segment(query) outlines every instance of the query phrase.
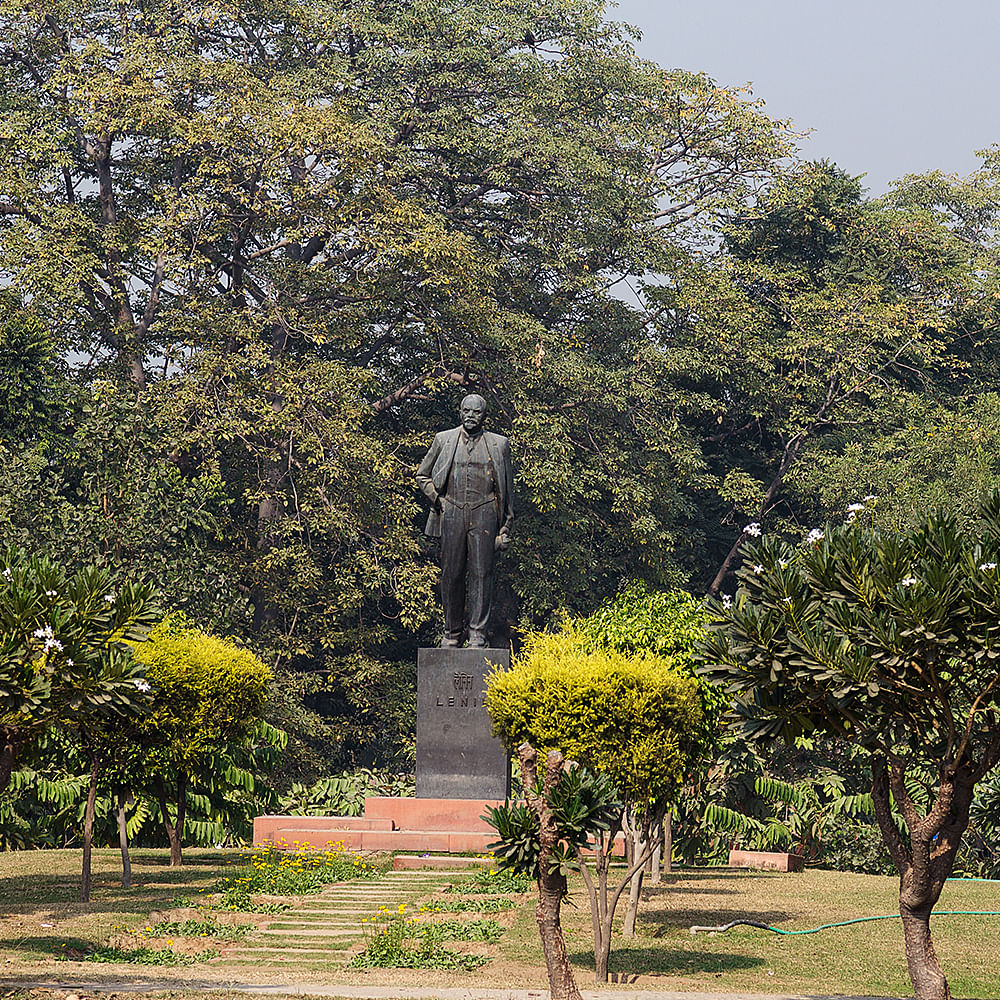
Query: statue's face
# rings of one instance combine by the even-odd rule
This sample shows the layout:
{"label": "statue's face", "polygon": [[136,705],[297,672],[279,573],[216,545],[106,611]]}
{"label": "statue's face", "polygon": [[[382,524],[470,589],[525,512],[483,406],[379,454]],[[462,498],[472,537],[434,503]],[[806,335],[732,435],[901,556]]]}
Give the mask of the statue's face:
{"label": "statue's face", "polygon": [[485,420],[486,410],[485,402],[481,398],[475,397],[467,397],[462,403],[460,409],[460,421],[468,434],[477,434],[481,429]]}

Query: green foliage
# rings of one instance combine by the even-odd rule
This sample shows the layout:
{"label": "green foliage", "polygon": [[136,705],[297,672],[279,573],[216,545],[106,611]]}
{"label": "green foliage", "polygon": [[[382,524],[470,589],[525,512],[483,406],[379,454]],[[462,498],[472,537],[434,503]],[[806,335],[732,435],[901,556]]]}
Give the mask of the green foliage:
{"label": "green foliage", "polygon": [[[24,752],[24,766],[13,772],[8,792],[0,798],[0,849],[26,849],[50,846],[74,847],[81,843],[84,811],[88,787],[88,760],[65,731],[52,731]],[[189,842],[198,846],[247,843],[251,838],[254,816],[275,811],[276,801],[269,777],[279,753],[280,737],[263,723],[249,732],[244,740],[210,754],[206,768],[189,782],[185,791],[186,809],[185,835]],[[134,763],[136,733],[132,725],[105,737],[111,755],[98,783],[93,835],[95,845],[118,845],[117,812],[119,795],[126,790],[126,829],[132,846],[159,847],[168,843],[162,828],[160,805],[153,790],[142,787],[143,773]]]}
{"label": "green foliage", "polygon": [[[452,893],[482,895],[495,895],[527,892],[532,888],[534,879],[530,873],[526,874],[510,869],[498,867],[478,869],[472,877],[455,883],[445,891]],[[474,903],[478,906],[479,900]]]}
{"label": "green foliage", "polygon": [[723,714],[728,707],[728,700],[723,689],[698,677],[696,671],[695,650],[705,636],[711,613],[705,602],[682,590],[652,591],[643,583],[635,581],[589,616],[574,620],[572,629],[587,648],[604,649],[631,656],[653,653],[667,661],[675,669],[698,680],[702,705],[701,739],[704,755],[709,756],[715,751]]}
{"label": "green foliage", "polygon": [[606,648],[627,655],[654,653],[670,660],[675,667],[691,665],[696,644],[703,638],[711,614],[704,602],[681,590],[651,591],[644,583],[636,582],[626,587],[613,599],[606,602],[591,615],[575,620],[574,627],[577,636],[584,642],[595,647]]}
{"label": "green foliage", "polygon": [[321,779],[310,786],[295,784],[279,800],[279,808],[282,814],[297,815],[320,815],[359,816],[363,814],[365,798],[373,796],[406,797],[414,795],[414,784],[411,776],[362,768],[353,772]]}
{"label": "green foliage", "polygon": [[702,714],[699,684],[665,657],[647,653],[629,656],[606,649],[588,649],[569,620],[558,633],[537,633],[527,636],[523,649],[508,672],[495,671],[489,676],[487,704],[495,730],[510,750],[527,741],[542,750],[557,749],[584,766],[606,774],[629,801],[638,802],[667,793],[682,782],[699,750]]}
{"label": "green foliage", "polygon": [[133,658],[130,643],[140,643],[156,619],[152,587],[124,582],[112,589],[108,572],[89,566],[71,575],[47,557],[9,547],[0,559],[0,700],[0,792],[8,786],[16,756],[49,727],[61,724],[94,736],[103,726],[116,725],[143,712],[149,703],[144,666]]}
{"label": "green foliage", "polygon": [[[391,913],[385,908],[374,916],[361,921],[365,937],[365,949],[350,961],[349,968],[410,968],[474,970],[490,960],[485,956],[460,954],[439,945],[440,940],[494,940],[503,932],[495,921],[477,922],[461,925],[456,921],[442,922],[440,926],[405,915],[405,905],[401,905],[397,912]],[[461,927],[474,928],[476,923],[490,925],[488,929],[480,928],[479,936],[473,936],[475,931],[462,932]]]}
{"label": "green foliage", "polygon": [[836,775],[825,775],[819,779],[806,779],[795,782],[782,781],[768,776],[758,776],[753,784],[756,798],[778,806],[775,811],[761,819],[715,803],[707,805],[703,820],[705,827],[737,834],[740,846],[753,850],[791,850],[813,861],[826,854],[827,826],[841,816],[855,819],[862,817],[872,818],[874,811],[870,795],[843,795],[843,781]]}
{"label": "green foliage", "polygon": [[[950,514],[932,514],[911,530],[896,533],[856,524],[826,528],[819,540],[794,548],[767,537],[747,557],[761,572],[744,569],[738,600],[704,646],[705,670],[743,697],[740,702],[746,728],[753,733],[791,736],[824,731],[847,737],[867,747],[905,754],[933,768],[960,752],[976,760],[994,741],[996,659],[1000,658],[1000,591],[995,567],[1000,549],[1000,498],[993,497],[974,532],[963,531]],[[968,731],[955,730],[959,717]]]}
{"label": "green foliage", "polygon": [[[594,839],[613,835],[620,826],[623,807],[608,776],[592,773],[581,765],[564,769],[548,795],[540,783],[534,790],[550,810],[557,831],[558,841],[551,863],[554,868],[564,869],[577,866],[576,851],[584,849],[594,849]],[[538,814],[524,804],[507,802],[496,807],[487,807],[486,821],[497,830],[499,841],[490,845],[497,858],[500,874],[508,873],[535,881],[539,878],[540,852],[540,831]]]}
{"label": "green foliage", "polygon": [[[968,375],[992,369],[991,350],[971,360],[963,344],[972,302],[985,300],[977,274],[979,248],[920,207],[864,200],[858,180],[826,162],[798,164],[721,227],[722,244],[684,261],[674,282],[648,293],[663,307],[663,337],[698,354],[703,364],[695,385],[712,400],[696,417],[710,470],[723,485],[717,497],[705,497],[715,514],[705,521],[707,550],[719,553],[706,562],[720,570],[704,580],[717,592],[735,566],[747,522],[792,535],[802,523],[817,523],[899,479],[884,449],[885,441],[937,399],[946,409],[957,404]],[[838,468],[835,482],[823,484],[824,468]]]}
{"label": "green foliage", "polygon": [[93,949],[79,958],[72,958],[68,955],[58,956],[66,960],[78,960],[106,964],[128,964],[170,966],[188,966],[208,961],[219,956],[219,950],[207,949],[195,954],[183,954],[170,948],[154,949],[149,947],[123,948],[106,946]]}
{"label": "green foliage", "polygon": [[842,814],[831,818],[826,825],[820,851],[816,859],[817,864],[824,868],[875,875],[894,875],[896,871],[877,826],[871,820],[867,821]]}
{"label": "green foliage", "polygon": [[0,449],[24,441],[36,443],[49,437],[58,418],[61,396],[68,395],[63,368],[54,339],[38,315],[28,308],[22,308],[16,296],[8,289],[0,293]]}
{"label": "green foliage", "polygon": [[746,95],[689,72],[663,70],[635,56],[629,30],[606,20],[601,2],[579,0],[543,7],[520,0],[450,8],[377,0],[352,3],[231,0],[177,17],[173,8],[70,1],[44,12],[18,1],[0,10],[0,90],[6,130],[0,150],[0,270],[8,278],[11,322],[30,321],[32,336],[9,337],[6,359],[32,401],[59,401],[60,413],[45,441],[27,422],[2,438],[0,528],[73,567],[99,560],[117,577],[129,568],[160,583],[166,606],[183,608],[212,632],[246,635],[279,676],[303,679],[309,708],[330,720],[327,757],[308,731],[293,746],[309,760],[287,776],[301,782],[405,752],[412,727],[412,676],[384,670],[385,662],[404,664],[435,627],[434,562],[421,536],[410,474],[432,433],[453,420],[456,400],[472,388],[488,395],[497,429],[512,432],[519,453],[520,528],[499,580],[504,617],[542,621],[558,607],[583,610],[633,576],[661,585],[679,582],[690,559],[692,489],[712,489],[696,437],[683,422],[703,401],[687,387],[688,360],[665,357],[647,329],[647,313],[613,293],[618,276],[666,272],[690,230],[747,202],[791,148],[789,131]]}
{"label": "green foliage", "polygon": [[145,929],[146,936],[165,937],[210,937],[221,941],[234,942],[244,939],[254,928],[249,925],[221,924],[211,920],[187,920],[185,921],[162,921]]}
{"label": "green foliage", "polygon": [[141,730],[145,752],[160,753],[170,769],[190,771],[203,765],[205,755],[243,737],[259,717],[269,690],[271,672],[253,652],[234,643],[186,626],[179,626],[170,617],[150,632],[149,641],[136,649],[136,657],[145,667],[147,677],[155,692],[151,709],[142,721]]}
{"label": "green foliage", "polygon": [[304,845],[298,849],[271,847],[261,847],[244,856],[241,865],[234,874],[221,879],[215,889],[223,894],[223,906],[232,908],[250,894],[296,895],[317,893],[330,883],[361,879],[376,879],[382,876],[384,869],[371,863],[356,853],[346,851],[338,844],[326,850],[311,849]]}
{"label": "green foliage", "polygon": [[419,936],[429,938],[434,941],[476,941],[495,942],[504,934],[504,927],[496,920],[433,920],[422,922],[418,930]]}

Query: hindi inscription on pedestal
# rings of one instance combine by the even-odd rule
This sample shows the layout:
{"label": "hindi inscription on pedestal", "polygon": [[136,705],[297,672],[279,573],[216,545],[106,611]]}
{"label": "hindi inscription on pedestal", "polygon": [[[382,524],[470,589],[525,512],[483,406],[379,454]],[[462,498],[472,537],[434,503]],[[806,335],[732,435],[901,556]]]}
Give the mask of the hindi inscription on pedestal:
{"label": "hindi inscription on pedestal", "polygon": [[495,649],[461,649],[444,647],[418,649],[416,756],[416,797],[496,800],[508,798],[510,788],[510,762],[502,743],[491,734],[490,720],[485,707],[485,677],[494,666],[509,669],[510,651]]}

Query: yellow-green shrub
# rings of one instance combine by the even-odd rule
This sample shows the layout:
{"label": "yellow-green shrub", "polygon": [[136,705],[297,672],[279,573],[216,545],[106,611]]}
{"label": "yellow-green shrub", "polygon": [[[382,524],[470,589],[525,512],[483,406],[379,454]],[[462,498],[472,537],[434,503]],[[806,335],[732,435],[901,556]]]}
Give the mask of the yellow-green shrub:
{"label": "yellow-green shrub", "polygon": [[195,764],[204,753],[240,736],[261,716],[272,675],[270,669],[251,651],[231,641],[188,627],[178,627],[175,621],[168,619],[149,633],[149,641],[134,646],[134,657],[145,665],[147,681],[153,686],[153,703],[141,726],[153,746],[167,751],[175,767],[184,768]]}
{"label": "yellow-green shrub", "polygon": [[559,632],[532,634],[508,671],[495,670],[488,679],[487,706],[495,731],[512,753],[525,740],[541,751],[556,749],[587,767],[608,775],[626,800],[636,802],[661,795],[683,780],[693,757],[699,753],[702,716],[701,698],[697,682],[667,658],[648,653],[628,655],[583,644],[570,621]]}

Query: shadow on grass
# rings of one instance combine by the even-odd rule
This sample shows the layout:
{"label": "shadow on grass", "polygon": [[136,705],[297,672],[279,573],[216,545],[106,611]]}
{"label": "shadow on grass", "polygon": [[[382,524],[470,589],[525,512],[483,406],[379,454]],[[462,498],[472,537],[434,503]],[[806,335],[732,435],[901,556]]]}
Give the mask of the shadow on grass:
{"label": "shadow on grass", "polygon": [[[609,973],[649,974],[669,974],[703,972],[716,973],[754,968],[766,964],[763,958],[739,954],[688,950],[660,947],[630,947],[612,949],[609,959]],[[593,969],[595,965],[593,952],[580,951],[569,955],[571,962],[578,967]]]}
{"label": "shadow on grass", "polygon": [[657,909],[651,905],[646,905],[638,918],[644,932],[653,936],[660,936],[680,928],[686,929],[693,925],[708,926],[719,926],[738,919],[749,919],[773,925],[789,920],[791,916],[787,911],[779,910],[763,911],[737,910],[721,908]]}
{"label": "shadow on grass", "polygon": [[120,879],[110,879],[100,876],[93,881],[91,899],[88,903],[80,903],[80,880],[60,875],[27,875],[0,879],[0,899],[11,901],[11,906],[5,906],[6,911],[14,913],[33,912],[55,905],[65,906],[77,903],[83,912],[102,912],[129,909],[148,900],[160,905],[195,883],[202,887],[205,877],[203,869],[181,869],[135,873],[130,889],[121,889]]}
{"label": "shadow on grass", "polygon": [[713,887],[676,885],[670,886],[648,886],[644,885],[642,890],[644,899],[648,901],[654,901],[658,898],[684,893],[704,895],[729,895],[736,894],[741,891],[736,888],[719,888]]}
{"label": "shadow on grass", "polygon": [[60,959],[78,960],[98,946],[95,942],[76,936],[35,936],[22,939],[12,938],[3,942],[4,947],[29,955]]}
{"label": "shadow on grass", "polygon": [[686,882],[723,881],[730,881],[734,882],[751,878],[771,878],[780,877],[786,873],[749,869],[723,868],[708,868],[706,869],[676,870],[661,875],[661,882],[652,888],[669,888],[679,886]]}

